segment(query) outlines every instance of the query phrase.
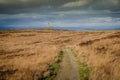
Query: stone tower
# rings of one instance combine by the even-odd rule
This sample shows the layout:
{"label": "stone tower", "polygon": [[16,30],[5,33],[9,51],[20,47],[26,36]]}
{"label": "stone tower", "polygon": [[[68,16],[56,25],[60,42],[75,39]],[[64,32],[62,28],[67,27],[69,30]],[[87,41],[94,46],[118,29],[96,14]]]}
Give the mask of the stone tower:
{"label": "stone tower", "polygon": [[51,29],[51,26],[49,22],[48,23],[48,27],[46,28]]}

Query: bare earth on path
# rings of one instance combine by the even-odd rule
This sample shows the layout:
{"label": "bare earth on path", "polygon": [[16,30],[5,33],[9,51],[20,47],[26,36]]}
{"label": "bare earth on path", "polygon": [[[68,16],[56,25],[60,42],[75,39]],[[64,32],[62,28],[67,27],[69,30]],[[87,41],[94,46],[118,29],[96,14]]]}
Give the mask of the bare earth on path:
{"label": "bare earth on path", "polygon": [[64,49],[62,50],[64,54],[63,59],[61,65],[60,71],[59,72],[55,79],[56,80],[80,80],[79,75],[79,74],[78,70],[79,72],[78,65],[77,61],[75,57],[70,49]]}

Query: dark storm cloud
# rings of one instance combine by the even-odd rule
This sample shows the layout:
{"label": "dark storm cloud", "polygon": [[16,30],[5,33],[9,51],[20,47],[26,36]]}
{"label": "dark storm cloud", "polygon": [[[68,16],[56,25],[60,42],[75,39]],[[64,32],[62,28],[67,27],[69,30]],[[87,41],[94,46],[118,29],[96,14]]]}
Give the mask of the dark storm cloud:
{"label": "dark storm cloud", "polygon": [[18,13],[27,12],[32,11],[30,12],[34,11],[39,12],[37,11],[44,10],[44,7],[46,9],[50,9],[52,6],[52,8],[56,8],[68,2],[73,1],[71,0],[56,0],[58,1],[54,0],[8,0],[10,1],[6,0],[0,0],[0,13],[9,13],[7,14],[12,13]]}
{"label": "dark storm cloud", "polygon": [[116,10],[120,10],[120,0],[96,0],[92,3],[92,7],[96,9],[107,9],[112,11],[113,9],[113,11]]}
{"label": "dark storm cloud", "polygon": [[107,10],[115,11],[120,9],[120,0],[0,0],[0,13],[3,14],[17,13],[32,12],[41,12],[45,10],[68,10],[79,9],[77,10],[84,9],[88,9]]}
{"label": "dark storm cloud", "polygon": [[70,8],[71,8],[75,7],[73,8],[78,7],[78,8],[85,7],[82,9],[86,8],[87,9],[91,9],[104,10],[112,10],[110,11],[115,10],[119,10],[120,8],[120,0],[79,0],[71,2],[70,2],[63,5],[63,7]]}
{"label": "dark storm cloud", "polygon": [[42,27],[46,26],[49,21],[55,28],[56,26],[63,27],[76,27],[94,29],[116,29],[120,28],[120,0],[0,0],[0,28],[7,29],[8,27],[8,29],[12,27],[17,28],[26,28],[24,27],[31,28],[38,27],[38,29],[41,25]]}

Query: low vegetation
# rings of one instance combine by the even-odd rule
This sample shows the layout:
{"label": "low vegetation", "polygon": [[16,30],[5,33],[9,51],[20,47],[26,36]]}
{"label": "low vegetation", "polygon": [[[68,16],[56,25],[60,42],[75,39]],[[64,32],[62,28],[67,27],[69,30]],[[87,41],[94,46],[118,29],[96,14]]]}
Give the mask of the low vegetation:
{"label": "low vegetation", "polygon": [[48,76],[41,78],[41,80],[53,80],[59,71],[60,67],[60,64],[62,60],[63,55],[63,51],[61,49],[60,51],[57,58],[56,59],[49,67],[49,72],[50,72]]}
{"label": "low vegetation", "polygon": [[[120,50],[120,30],[108,31],[73,31],[53,30],[12,30],[10,31],[0,31],[0,80],[37,80],[42,78],[49,74],[54,75],[55,75],[59,67],[60,66],[55,63],[51,64],[53,62],[55,62],[55,58],[59,55],[57,53],[61,47],[72,47],[77,52],[75,55],[79,60],[81,65],[80,69],[81,76],[83,76],[85,72],[85,79],[87,79],[86,76],[90,75],[90,80],[119,80],[120,78]],[[56,61],[56,63],[61,62],[61,58],[60,60]],[[51,71],[49,72],[50,67],[51,67]],[[89,69],[89,65],[90,67],[90,72]]]}
{"label": "low vegetation", "polygon": [[88,65],[84,63],[79,62],[79,68],[80,80],[89,80],[90,74],[90,67],[88,67]]}
{"label": "low vegetation", "polygon": [[[84,61],[91,67],[90,76],[90,80],[119,80],[120,76],[119,77],[120,71],[120,65],[119,67],[120,61],[120,51],[119,53],[120,49],[120,32],[118,31],[106,31],[102,32],[95,32],[94,34],[90,34],[87,36],[81,39],[83,39],[75,48],[77,51],[78,52],[77,56],[80,60],[81,59],[81,55],[85,56],[84,57]],[[86,69],[88,71],[84,71],[86,72],[90,71]]]}
{"label": "low vegetation", "polygon": [[71,48],[71,50],[74,55],[78,60],[77,61],[79,65],[79,70],[80,80],[89,80],[90,76],[91,69],[90,68],[87,63],[79,61],[81,60],[77,58],[77,56],[78,52],[77,54],[75,50]]}

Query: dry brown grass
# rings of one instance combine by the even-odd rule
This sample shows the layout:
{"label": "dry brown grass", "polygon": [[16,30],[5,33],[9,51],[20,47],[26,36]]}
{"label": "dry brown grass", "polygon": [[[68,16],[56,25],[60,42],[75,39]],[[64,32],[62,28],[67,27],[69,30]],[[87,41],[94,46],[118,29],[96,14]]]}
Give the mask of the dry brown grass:
{"label": "dry brown grass", "polygon": [[[6,32],[2,33],[1,35],[2,35],[0,39],[0,80],[2,79],[11,80],[36,80],[40,78],[45,75],[51,62],[54,61],[54,60],[57,55],[59,47],[56,46],[48,43],[50,41],[46,41],[49,40],[52,33],[50,35],[49,33],[47,38],[47,36],[44,36],[48,34],[43,33],[40,35],[41,33],[37,34],[39,33],[32,31],[34,32],[29,31],[31,32],[23,32],[19,33],[14,32],[14,33],[9,32],[9,36],[2,36],[6,34]],[[8,35],[8,32],[7,33]]]}
{"label": "dry brown grass", "polygon": [[77,56],[81,61],[86,62],[92,67],[92,70],[90,78],[93,80],[119,80],[120,76],[120,31],[84,31],[80,32],[56,30],[18,30],[14,31],[0,31],[0,79],[13,80],[35,80],[39,79],[49,73],[48,68],[50,64],[54,61],[60,48],[66,47],[70,47],[74,48],[77,52]]}
{"label": "dry brown grass", "polygon": [[[79,58],[88,63],[92,68],[90,79],[93,80],[119,80],[120,78],[120,74],[119,76],[120,72],[120,31],[107,31],[105,32],[104,30],[104,33],[98,34],[98,32],[95,32],[95,34],[89,35],[86,37],[82,38],[81,42],[76,46],[75,45],[75,49],[78,51],[79,55],[78,53],[78,58]],[[85,58],[81,58],[81,54],[83,57]]]}

